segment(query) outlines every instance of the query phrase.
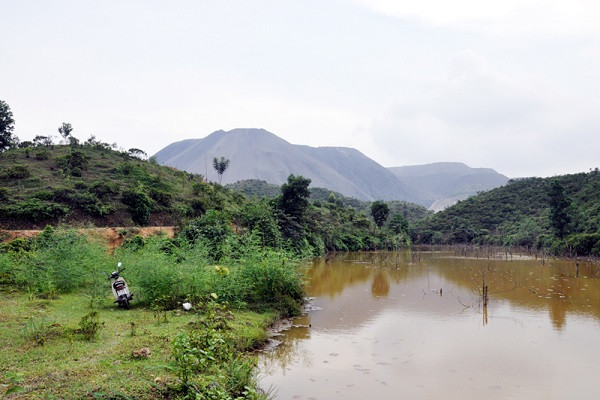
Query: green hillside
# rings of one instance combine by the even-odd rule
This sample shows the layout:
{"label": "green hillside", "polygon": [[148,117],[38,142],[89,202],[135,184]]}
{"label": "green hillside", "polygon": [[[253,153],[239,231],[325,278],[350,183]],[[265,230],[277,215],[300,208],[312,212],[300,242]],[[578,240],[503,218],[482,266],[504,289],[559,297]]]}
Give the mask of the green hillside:
{"label": "green hillside", "polygon": [[0,154],[0,226],[11,229],[31,229],[42,228],[47,224],[59,224],[92,223],[96,226],[168,225],[175,225],[185,218],[195,218],[208,209],[226,209],[235,210],[244,200],[243,196],[217,185],[204,182],[201,176],[158,165],[112,149],[105,144],[96,143],[88,145],[67,146],[63,145],[40,146],[12,149]]}
{"label": "green hillside", "polygon": [[[559,253],[571,252],[579,254],[589,254],[600,249],[593,250],[596,242],[596,235],[600,235],[600,173],[597,169],[590,172],[546,178],[528,178],[509,181],[506,185],[470,198],[415,224],[412,228],[412,239],[419,243],[474,243],[536,247],[548,247]],[[558,205],[557,198],[562,201]]]}
{"label": "green hillside", "polygon": [[178,225],[191,241],[199,236],[209,238],[215,245],[214,250],[218,255],[232,234],[252,233],[263,246],[288,249],[301,254],[321,254],[327,251],[352,250],[371,250],[402,247],[410,244],[406,224],[399,223],[398,218],[412,219],[428,213],[423,207],[401,202],[390,202],[389,224],[376,226],[370,214],[370,204],[337,194],[325,189],[309,189],[310,179],[290,176],[286,184],[276,188],[258,181],[246,182],[243,188],[247,196],[215,183],[205,182],[202,176],[181,171],[131,156],[130,152],[116,151],[106,144],[98,142],[87,142],[83,145],[26,144],[0,153],[0,227],[7,229],[40,229],[47,225],[84,226],[113,226]]}

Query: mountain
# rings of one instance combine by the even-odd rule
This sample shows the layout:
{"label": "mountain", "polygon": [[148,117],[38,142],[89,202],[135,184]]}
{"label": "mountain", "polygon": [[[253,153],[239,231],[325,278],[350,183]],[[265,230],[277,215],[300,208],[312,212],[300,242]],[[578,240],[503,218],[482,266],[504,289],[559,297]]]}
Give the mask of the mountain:
{"label": "mountain", "polygon": [[190,139],[173,143],[158,152],[155,156],[158,163],[194,173],[202,174],[212,181],[219,179],[212,167],[212,157],[224,157],[230,160],[229,166],[222,178],[222,183],[226,184],[248,179],[257,179],[276,184],[283,184],[290,174],[301,175],[311,179],[311,186],[324,187],[361,200],[396,200],[415,201],[404,185],[393,173],[355,149],[342,147],[314,147],[292,144],[263,129],[235,129],[230,131],[219,130],[201,139]]}
{"label": "mountain", "polygon": [[388,168],[404,185],[416,201],[434,211],[439,211],[445,208],[480,192],[492,189],[506,184],[510,179],[490,168],[472,168],[462,163],[452,162],[439,162],[430,164],[396,167]]}

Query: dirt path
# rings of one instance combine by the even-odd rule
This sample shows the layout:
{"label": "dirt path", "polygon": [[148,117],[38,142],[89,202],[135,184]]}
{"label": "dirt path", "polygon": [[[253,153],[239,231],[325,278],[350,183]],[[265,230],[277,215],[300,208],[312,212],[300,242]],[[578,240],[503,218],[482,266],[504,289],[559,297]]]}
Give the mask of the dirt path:
{"label": "dirt path", "polygon": [[[107,245],[110,250],[120,246],[125,237],[131,236],[136,234],[145,237],[159,234],[163,234],[168,237],[172,238],[175,234],[175,226],[156,226],[152,227],[142,227],[138,228],[126,227],[128,228],[120,227],[86,228],[76,230],[92,239],[95,239]],[[11,241],[17,238],[26,238],[36,236],[43,231],[39,230],[8,230],[0,229],[0,241],[5,242]]]}

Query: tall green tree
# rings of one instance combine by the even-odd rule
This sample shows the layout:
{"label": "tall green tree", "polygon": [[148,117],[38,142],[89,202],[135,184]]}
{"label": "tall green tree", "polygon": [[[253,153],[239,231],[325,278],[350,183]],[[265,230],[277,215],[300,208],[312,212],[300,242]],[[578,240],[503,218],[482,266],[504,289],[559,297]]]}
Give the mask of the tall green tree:
{"label": "tall green tree", "polygon": [[0,153],[9,148],[15,143],[16,137],[13,137],[14,123],[13,115],[8,104],[4,101],[0,100]]}
{"label": "tall green tree", "polygon": [[221,158],[214,157],[213,160],[213,167],[218,174],[219,176],[219,183],[223,182],[222,181],[222,176],[228,167],[230,160],[225,158],[226,157],[219,157]]}
{"label": "tall green tree", "polygon": [[561,239],[567,235],[568,231],[568,227],[571,221],[571,219],[568,211],[571,204],[571,201],[565,193],[564,188],[559,181],[556,180],[552,182],[548,191],[550,208],[550,223],[557,237]]}
{"label": "tall green tree", "polygon": [[277,207],[280,212],[280,224],[283,236],[288,239],[297,240],[302,239],[305,235],[306,216],[309,203],[308,199],[310,195],[309,187],[311,180],[302,176],[296,176],[290,174],[286,182],[281,187],[281,194],[277,200]]}
{"label": "tall green tree", "polygon": [[388,204],[383,201],[379,200],[371,203],[371,214],[377,226],[381,228],[386,221],[389,215],[390,210]]}

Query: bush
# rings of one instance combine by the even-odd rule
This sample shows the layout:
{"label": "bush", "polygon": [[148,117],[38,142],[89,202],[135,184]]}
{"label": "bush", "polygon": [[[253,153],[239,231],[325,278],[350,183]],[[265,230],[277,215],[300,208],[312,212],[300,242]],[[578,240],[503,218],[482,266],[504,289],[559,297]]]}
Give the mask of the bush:
{"label": "bush", "polygon": [[226,238],[233,234],[233,232],[230,226],[230,222],[226,215],[221,211],[213,210],[209,210],[200,218],[192,221],[184,229],[182,233],[187,240],[192,243],[200,239],[209,246],[214,261],[218,261],[223,255],[223,248]]}
{"label": "bush", "polygon": [[67,155],[63,157],[59,157],[57,160],[58,166],[63,169],[64,173],[69,173],[73,176],[81,176],[83,171],[88,168],[89,158],[86,154],[80,151],[73,150]]}
{"label": "bush", "polygon": [[133,222],[143,226],[148,225],[150,216],[153,208],[152,202],[146,194],[138,190],[125,190],[122,195],[122,202],[128,206]]}
{"label": "bush", "polygon": [[152,188],[149,193],[150,197],[151,198],[160,204],[167,207],[171,205],[172,197],[171,193]]}
{"label": "bush", "polygon": [[569,236],[567,240],[567,247],[575,254],[581,256],[600,256],[600,233],[594,233],[592,234],[577,234]]}
{"label": "bush", "polygon": [[31,176],[31,173],[26,165],[15,165],[0,175],[0,178],[5,179],[23,179],[27,178]]}
{"label": "bush", "polygon": [[97,181],[93,182],[89,190],[96,195],[99,199],[103,200],[107,200],[110,196],[118,194],[119,192],[118,186],[112,182],[107,182]]}
{"label": "bush", "polygon": [[27,200],[0,210],[0,216],[4,216],[18,220],[25,220],[35,222],[42,220],[53,220],[63,216],[69,212],[69,208],[60,204],[51,202],[45,202],[37,198],[33,198]]}
{"label": "bush", "polygon": [[86,341],[90,341],[96,338],[102,325],[100,321],[98,311],[92,311],[81,318],[79,325],[79,329],[77,329],[77,333],[81,333]]}
{"label": "bush", "polygon": [[37,150],[34,154],[34,158],[41,161],[46,160],[49,158],[49,152],[45,149],[39,149],[41,150]]}
{"label": "bush", "polygon": [[113,211],[113,208],[108,205],[101,204],[96,196],[90,192],[84,191],[77,192],[77,191],[67,188],[59,188],[54,191],[54,199],[74,206],[91,215],[103,217]]}
{"label": "bush", "polygon": [[14,283],[20,287],[25,288],[42,297],[52,297],[57,294],[77,291],[95,285],[101,284],[98,280],[100,266],[107,264],[108,255],[101,245],[88,243],[82,235],[68,231],[55,233],[52,228],[48,227],[36,238],[32,239],[30,250],[25,257],[21,257],[18,262],[14,262],[11,269]]}
{"label": "bush", "polygon": [[254,399],[265,398],[259,394],[257,381],[254,372],[256,362],[255,358],[239,355],[234,348],[234,339],[225,317],[227,313],[226,308],[213,302],[209,302],[206,307],[204,318],[195,324],[186,332],[181,332],[173,342],[173,367],[181,382],[181,388],[188,398],[217,399]]}
{"label": "bush", "polygon": [[53,193],[47,190],[40,190],[32,195],[31,198],[33,198],[41,200],[52,200],[54,196]]}

